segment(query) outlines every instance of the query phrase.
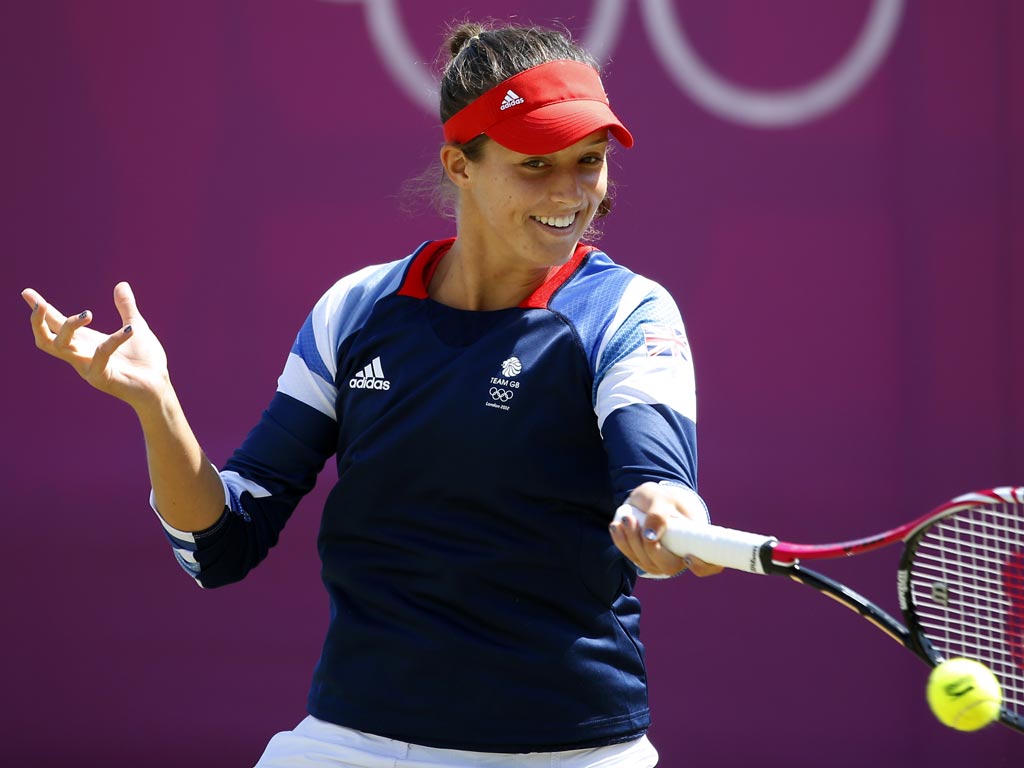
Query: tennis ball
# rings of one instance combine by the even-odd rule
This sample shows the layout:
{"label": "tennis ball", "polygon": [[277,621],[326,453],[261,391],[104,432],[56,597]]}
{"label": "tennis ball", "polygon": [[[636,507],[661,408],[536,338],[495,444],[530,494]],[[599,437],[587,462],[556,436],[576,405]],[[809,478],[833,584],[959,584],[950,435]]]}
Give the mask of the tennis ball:
{"label": "tennis ball", "polygon": [[1001,688],[995,675],[984,665],[976,661],[964,658],[954,658],[941,663],[933,669],[929,677],[926,693],[928,702],[934,714],[945,725],[961,731],[975,731],[996,720],[1000,713],[1002,698]]}

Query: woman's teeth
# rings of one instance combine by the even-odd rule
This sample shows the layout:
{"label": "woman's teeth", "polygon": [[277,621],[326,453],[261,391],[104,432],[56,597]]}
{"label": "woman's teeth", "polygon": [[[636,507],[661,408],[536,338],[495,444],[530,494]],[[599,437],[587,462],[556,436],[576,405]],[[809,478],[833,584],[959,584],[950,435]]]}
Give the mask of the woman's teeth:
{"label": "woman's teeth", "polygon": [[533,218],[543,224],[558,228],[565,228],[571,226],[575,219],[575,215],[569,215],[565,216],[557,216],[553,217],[543,216],[534,216]]}

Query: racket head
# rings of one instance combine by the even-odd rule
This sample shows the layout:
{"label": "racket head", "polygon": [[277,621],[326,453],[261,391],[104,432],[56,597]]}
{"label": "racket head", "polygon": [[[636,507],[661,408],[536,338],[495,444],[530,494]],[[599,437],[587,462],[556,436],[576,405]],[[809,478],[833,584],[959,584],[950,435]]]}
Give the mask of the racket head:
{"label": "racket head", "polygon": [[962,495],[939,507],[908,535],[898,571],[899,603],[909,631],[920,655],[934,666],[946,659],[965,656],[985,664],[999,680],[1003,693],[1002,722],[1024,732],[1024,487],[1001,487]]}

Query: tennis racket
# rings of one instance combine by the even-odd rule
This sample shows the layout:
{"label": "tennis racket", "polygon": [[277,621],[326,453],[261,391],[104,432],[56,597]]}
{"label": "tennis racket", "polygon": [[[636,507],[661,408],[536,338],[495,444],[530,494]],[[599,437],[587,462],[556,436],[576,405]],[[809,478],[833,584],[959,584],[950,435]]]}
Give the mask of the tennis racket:
{"label": "tennis racket", "polygon": [[[1003,701],[1000,722],[1024,732],[1024,487],[1002,487],[961,495],[917,519],[896,528],[865,538],[820,545],[805,545],[780,541],[773,537],[720,527],[673,519],[661,539],[662,545],[677,555],[692,555],[709,563],[750,573],[781,575],[814,588],[850,608],[933,667],[948,658],[965,657],[986,664],[1002,685]],[[803,566],[801,561],[841,558],[874,550],[899,542],[904,544],[897,572],[898,603],[906,623],[899,622],[876,604],[838,582]],[[645,514],[628,504],[619,508],[616,518],[631,514],[643,525]]]}

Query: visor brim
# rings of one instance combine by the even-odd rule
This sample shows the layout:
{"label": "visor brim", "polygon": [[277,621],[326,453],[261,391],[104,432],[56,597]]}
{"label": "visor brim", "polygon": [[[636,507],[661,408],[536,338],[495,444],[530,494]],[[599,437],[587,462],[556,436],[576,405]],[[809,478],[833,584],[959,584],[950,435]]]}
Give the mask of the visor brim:
{"label": "visor brim", "polygon": [[572,145],[598,130],[606,128],[616,140],[626,148],[633,147],[633,137],[606,103],[594,100],[568,100],[542,106],[527,113],[517,114],[490,127],[485,134],[503,146],[521,154],[551,154]]}

